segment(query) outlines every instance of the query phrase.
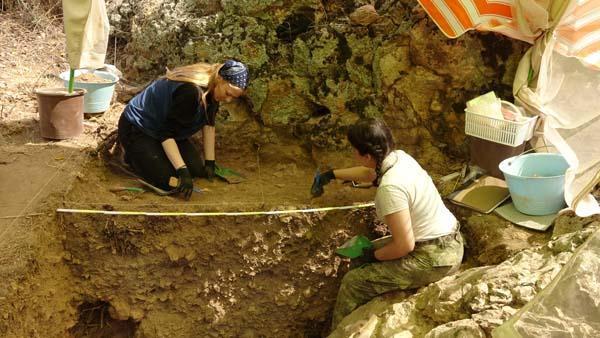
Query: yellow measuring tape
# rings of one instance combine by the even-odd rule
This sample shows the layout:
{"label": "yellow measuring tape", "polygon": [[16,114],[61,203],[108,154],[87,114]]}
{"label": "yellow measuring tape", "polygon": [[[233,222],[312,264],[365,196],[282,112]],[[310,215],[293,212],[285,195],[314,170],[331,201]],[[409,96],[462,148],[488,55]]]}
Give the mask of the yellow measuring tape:
{"label": "yellow measuring tape", "polygon": [[58,213],[89,214],[114,215],[124,215],[147,216],[186,216],[190,217],[207,216],[241,216],[264,215],[276,215],[300,213],[310,213],[327,211],[338,210],[358,209],[363,208],[374,207],[374,202],[361,204],[344,206],[303,209],[282,210],[262,211],[251,211],[229,212],[155,212],[133,211],[111,211],[103,210],[81,209],[66,209],[60,208],[55,210]]}

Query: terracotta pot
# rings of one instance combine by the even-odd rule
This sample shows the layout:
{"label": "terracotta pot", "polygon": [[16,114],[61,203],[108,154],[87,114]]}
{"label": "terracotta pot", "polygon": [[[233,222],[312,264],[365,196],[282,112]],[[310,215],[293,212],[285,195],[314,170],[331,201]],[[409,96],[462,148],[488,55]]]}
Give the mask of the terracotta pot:
{"label": "terracotta pot", "polygon": [[37,98],[39,110],[39,119],[41,136],[50,139],[65,139],[75,137],[79,135],[83,132],[83,119],[84,99],[85,89],[74,89],[72,93],[68,93],[64,88],[41,88],[35,90]]}

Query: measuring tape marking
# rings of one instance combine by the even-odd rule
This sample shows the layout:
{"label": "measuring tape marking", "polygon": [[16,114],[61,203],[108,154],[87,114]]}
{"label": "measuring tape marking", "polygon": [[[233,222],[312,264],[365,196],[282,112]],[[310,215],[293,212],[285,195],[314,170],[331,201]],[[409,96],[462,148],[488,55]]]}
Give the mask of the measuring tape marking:
{"label": "measuring tape marking", "polygon": [[374,202],[361,204],[333,207],[312,208],[306,209],[278,210],[266,211],[250,211],[228,212],[156,212],[134,211],[114,211],[104,210],[82,209],[68,209],[62,208],[56,209],[56,213],[89,214],[116,215],[145,216],[186,216],[190,217],[209,216],[242,216],[265,215],[276,215],[300,213],[310,213],[327,211],[338,210],[359,209],[363,208],[374,207]]}

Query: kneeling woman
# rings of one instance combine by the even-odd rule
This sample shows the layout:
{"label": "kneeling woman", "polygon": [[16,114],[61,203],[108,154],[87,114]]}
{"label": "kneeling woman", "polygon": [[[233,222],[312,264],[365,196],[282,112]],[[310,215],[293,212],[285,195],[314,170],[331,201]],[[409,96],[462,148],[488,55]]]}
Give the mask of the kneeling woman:
{"label": "kneeling woman", "polygon": [[463,254],[463,240],[460,234],[457,220],[445,206],[432,180],[425,170],[409,155],[403,151],[394,149],[394,142],[389,128],[381,121],[373,119],[359,121],[348,130],[348,139],[354,149],[355,159],[363,166],[345,169],[331,170],[316,177],[313,186],[313,195],[320,195],[323,191],[322,186],[335,178],[355,181],[372,182],[377,186],[375,205],[377,215],[388,227],[392,235],[392,240],[382,248],[365,252],[362,258],[366,264],[349,271],[344,277],[338,294],[333,316],[332,331],[336,328],[340,321],[357,307],[367,302],[374,297],[389,291],[417,288],[439,280],[459,268]]}
{"label": "kneeling woman", "polygon": [[[171,177],[178,178],[178,190],[188,200],[193,192],[192,177],[207,177],[210,181],[214,177],[215,163],[215,119],[219,106],[219,102],[228,102],[241,96],[248,85],[248,69],[244,64],[233,60],[229,60],[222,64],[196,64],[176,68],[149,85],[129,102],[120,118],[118,128],[118,139],[125,152],[125,160],[135,172],[148,182],[164,190],[170,190],[169,181]],[[200,130],[203,134],[203,150],[204,160],[188,138]]]}

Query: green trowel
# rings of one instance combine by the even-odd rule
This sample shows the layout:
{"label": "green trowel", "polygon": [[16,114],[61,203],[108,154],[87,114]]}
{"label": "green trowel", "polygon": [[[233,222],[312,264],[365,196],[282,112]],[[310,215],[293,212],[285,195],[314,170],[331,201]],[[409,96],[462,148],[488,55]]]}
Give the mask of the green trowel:
{"label": "green trowel", "polygon": [[363,249],[373,247],[372,243],[369,239],[362,235],[357,235],[352,238],[345,243],[340,247],[335,250],[338,255],[353,259],[362,256],[363,252]]}
{"label": "green trowel", "polygon": [[227,182],[231,184],[235,184],[240,183],[246,180],[246,178],[242,175],[231,169],[222,167],[215,165],[215,175],[219,177]]}

